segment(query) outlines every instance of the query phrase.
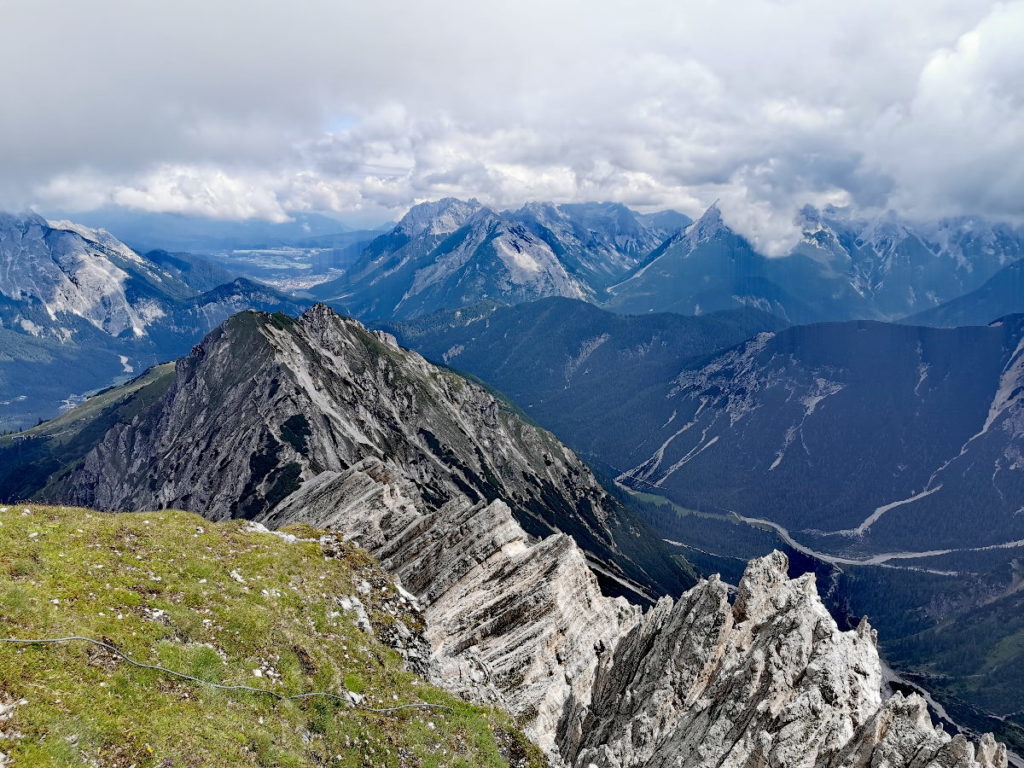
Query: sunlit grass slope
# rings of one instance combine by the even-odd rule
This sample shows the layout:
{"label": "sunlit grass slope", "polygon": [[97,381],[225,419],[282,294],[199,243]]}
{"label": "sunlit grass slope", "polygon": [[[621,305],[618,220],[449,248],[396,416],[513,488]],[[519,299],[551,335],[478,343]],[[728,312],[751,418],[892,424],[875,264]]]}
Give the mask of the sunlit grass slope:
{"label": "sunlit grass slope", "polygon": [[[52,645],[0,645],[0,751],[13,766],[159,766],[493,766],[542,764],[539,754],[502,713],[472,706],[430,685],[404,668],[402,657],[381,639],[413,636],[422,626],[418,613],[367,554],[311,528],[290,529],[291,538],[254,530],[242,521],[214,525],[195,515],[174,511],[111,515],[79,509],[16,505],[0,508],[0,637],[38,638],[83,635],[109,643],[140,662],[164,666],[212,682],[265,688],[288,695],[313,691],[354,692],[361,705],[325,699],[278,701],[266,695],[222,691],[127,664],[111,652],[80,642]],[[378,713],[367,710],[422,703],[437,705]],[[352,597],[365,606],[364,626]]]}

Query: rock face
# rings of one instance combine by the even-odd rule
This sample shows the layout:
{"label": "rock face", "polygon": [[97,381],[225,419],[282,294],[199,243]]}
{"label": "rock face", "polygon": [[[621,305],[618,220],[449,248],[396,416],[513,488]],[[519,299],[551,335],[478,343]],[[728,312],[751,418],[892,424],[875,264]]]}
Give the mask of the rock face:
{"label": "rock face", "polygon": [[[331,512],[327,522],[348,531],[423,599],[433,653],[431,678],[473,700],[496,703],[527,724],[527,731],[556,763],[581,768],[650,768],[666,766],[883,766],[1005,767],[1005,749],[986,735],[977,746],[933,727],[922,698],[897,694],[883,703],[875,634],[865,621],[854,631],[840,632],[818,597],[811,575],[788,580],[786,558],[778,552],[750,564],[731,606],[727,586],[715,578],[702,582],[675,601],[666,597],[646,613],[622,599],[603,597],[580,549],[565,534],[534,541],[517,525],[502,501],[472,509],[452,506],[433,515],[394,517],[357,506]],[[314,519],[332,506],[323,495],[301,499]]]}
{"label": "rock face", "polygon": [[342,277],[314,288],[314,294],[360,318],[407,317],[484,300],[523,301],[550,295],[563,295],[581,298],[589,294],[586,286],[568,272],[550,245],[521,225],[474,201],[443,200],[415,206],[392,231],[375,239],[356,263]]}
{"label": "rock face", "polygon": [[686,217],[669,212],[645,217],[619,204],[599,203],[571,205],[530,204],[515,212],[491,210],[475,200],[463,201],[450,198],[414,206],[393,230],[373,240],[344,276],[313,288],[313,295],[361,319],[409,318],[489,300],[512,304],[552,296],[592,300],[605,286],[621,278],[667,238],[690,222]]}
{"label": "rock face", "polygon": [[518,718],[555,764],[583,768],[652,768],[666,766],[759,766],[1004,768],[1006,751],[987,737],[977,746],[932,728],[922,699],[897,695],[883,702],[881,669],[873,630],[866,624],[842,633],[818,599],[811,575],[789,580],[786,558],[779,553],[751,562],[731,604],[728,586],[716,578],[700,582],[676,599],[663,597],[647,611],[600,586],[629,586],[629,573],[646,574],[621,548],[622,531],[641,536],[594,482],[588,470],[550,435],[519,420],[485,391],[319,306],[298,319],[244,313],[223,326],[177,366],[174,382],[149,407],[137,405],[144,388],[125,400],[109,428],[70,472],[51,478],[41,495],[122,510],[175,505],[207,510],[211,517],[248,516],[270,523],[309,522],[338,529],[374,554],[424,604],[432,680],[477,701],[496,703]]}
{"label": "rock face", "polygon": [[[525,531],[537,537],[560,531],[571,534],[593,560],[606,590],[644,600],[694,583],[639,520],[602,490],[585,464],[547,432],[530,425],[481,388],[399,347],[394,340],[319,305],[297,319],[243,312],[219,328],[178,365],[170,391],[150,409],[110,428],[67,474],[53,480],[43,495],[110,510],[175,507],[199,511],[214,519],[238,517],[279,522],[308,517],[303,499],[314,496],[333,509],[373,509],[390,516],[431,514],[454,503],[471,506],[502,499]],[[633,551],[644,553],[643,566]]]}
{"label": "rock face", "polygon": [[81,321],[110,336],[144,337],[149,326],[167,313],[167,302],[190,295],[187,287],[104,231],[87,229],[68,222],[49,222],[34,214],[19,216],[0,214],[0,296],[12,305],[0,315],[6,326],[17,328],[33,336],[70,339]]}
{"label": "rock face", "polygon": [[619,279],[640,263],[667,239],[686,228],[692,222],[689,218],[673,211],[641,215],[618,203],[593,203],[559,204],[536,202],[527,204],[509,215],[526,226],[529,231],[551,245],[571,273],[583,279],[588,286],[599,291]]}
{"label": "rock face", "polygon": [[89,391],[109,386],[114,380],[187,352],[206,333],[242,309],[297,312],[306,306],[270,288],[244,280],[231,281],[231,276],[200,260],[191,263],[167,254],[140,255],[105,231],[91,229],[69,222],[49,222],[34,214],[19,216],[0,213],[0,370],[0,431],[24,427],[57,414],[60,408]]}
{"label": "rock face", "polygon": [[734,604],[729,605],[724,584],[714,579],[701,583],[674,603],[667,598],[643,617],[600,664],[591,701],[579,717],[579,734],[562,733],[562,750],[579,766],[846,766],[1005,765],[1005,750],[987,737],[976,750],[961,737],[952,738],[931,726],[924,701],[915,695],[906,700],[899,694],[883,703],[880,696],[881,674],[874,633],[865,621],[855,630],[841,633],[821,603],[810,575],[788,580],[786,558],[777,552],[749,564]]}
{"label": "rock face", "polygon": [[811,574],[790,581],[785,557],[778,552],[750,564],[731,606],[727,586],[716,578],[702,582],[675,601],[667,597],[645,613],[623,599],[603,597],[580,549],[563,533],[537,541],[526,535],[502,501],[472,506],[453,504],[426,515],[408,501],[363,481],[361,494],[351,485],[332,489],[329,481],[308,486],[279,511],[280,516],[343,529],[424,601],[433,655],[431,678],[473,700],[497,703],[529,724],[528,731],[544,749],[567,765],[608,767],[745,765],[832,766],[902,765],[1002,765],[1006,755],[987,739],[976,755],[962,738],[952,739],[931,727],[923,700],[898,696],[883,704],[881,668],[873,631],[865,621],[854,631],[841,633],[819,599]]}

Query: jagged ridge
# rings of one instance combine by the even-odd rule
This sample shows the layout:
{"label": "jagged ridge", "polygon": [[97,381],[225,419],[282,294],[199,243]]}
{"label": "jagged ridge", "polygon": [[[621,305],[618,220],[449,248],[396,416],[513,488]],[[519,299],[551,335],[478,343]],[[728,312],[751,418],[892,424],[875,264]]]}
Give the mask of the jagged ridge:
{"label": "jagged ridge", "polygon": [[[398,347],[394,340],[319,305],[297,319],[243,312],[218,329],[179,364],[168,393],[145,411],[114,425],[72,460],[70,470],[48,479],[40,495],[110,510],[169,507],[201,510],[211,518],[287,519],[288,499],[308,483],[318,490],[330,486],[333,503],[438,510],[453,501],[473,505],[502,498],[530,535],[545,536],[558,529],[570,533],[592,557],[606,590],[643,600],[693,583],[642,523],[603,491],[585,465],[548,433],[529,424],[481,388]],[[361,488],[362,477],[385,483],[389,493],[379,496]]]}
{"label": "jagged ridge", "polygon": [[[45,494],[127,507],[203,504],[215,518],[245,513],[275,523],[298,519],[340,529],[374,554],[424,601],[433,679],[475,700],[499,703],[522,722],[553,759],[571,765],[608,767],[792,765],[837,766],[1004,766],[1006,751],[987,736],[977,747],[932,728],[922,699],[898,696],[882,702],[881,671],[873,632],[864,621],[855,631],[841,632],[818,599],[811,576],[789,580],[785,558],[777,553],[751,563],[730,606],[728,586],[712,577],[675,600],[664,598],[647,612],[621,598],[602,595],[594,567],[570,535],[525,529],[542,518],[545,510],[529,507],[538,487],[559,495],[544,497],[551,524],[566,524],[561,500],[592,501],[579,538],[612,541],[598,490],[574,456],[541,431],[506,416],[495,399],[399,348],[390,340],[319,306],[298,320],[245,313],[221,328],[180,365],[167,395],[107,432],[79,465],[47,486]],[[534,473],[528,483],[512,482],[509,467]],[[459,417],[453,420],[441,401],[458,404]],[[421,433],[426,423],[434,427],[432,439]],[[484,493],[489,478],[497,494]]]}

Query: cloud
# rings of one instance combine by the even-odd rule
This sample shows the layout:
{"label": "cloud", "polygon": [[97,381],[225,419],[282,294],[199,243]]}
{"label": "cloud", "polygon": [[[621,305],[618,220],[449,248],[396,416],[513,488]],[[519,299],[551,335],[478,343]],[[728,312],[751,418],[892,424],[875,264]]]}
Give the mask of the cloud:
{"label": "cloud", "polygon": [[1024,191],[1024,68],[1018,49],[1024,34],[1024,3],[969,0],[873,0],[824,6],[815,0],[650,0],[641,4],[604,0],[499,4],[452,0],[365,3],[313,0],[289,5],[261,0],[152,4],[115,0],[70,4],[56,0],[11,0],[0,33],[3,108],[0,112],[0,205],[83,209],[110,204],[224,217],[280,219],[295,210],[398,214],[414,202],[446,195],[473,196],[493,205],[514,206],[530,199],[615,199],[647,210],[673,206],[693,215],[717,198],[727,220],[771,253],[784,252],[794,237],[794,214],[805,203],[841,202],[863,209],[893,208],[915,218],[962,213],[1018,218]]}
{"label": "cloud", "polygon": [[956,213],[964,210],[985,212],[996,217],[1019,218],[1024,212],[1021,193],[1024,189],[1024,62],[1020,52],[1024,33],[1024,2],[997,6],[981,23],[961,36],[954,46],[934,52],[922,69],[913,98],[906,105],[893,105],[877,124],[869,141],[872,151],[868,161],[876,172],[894,179],[893,204],[920,215],[930,211]]}

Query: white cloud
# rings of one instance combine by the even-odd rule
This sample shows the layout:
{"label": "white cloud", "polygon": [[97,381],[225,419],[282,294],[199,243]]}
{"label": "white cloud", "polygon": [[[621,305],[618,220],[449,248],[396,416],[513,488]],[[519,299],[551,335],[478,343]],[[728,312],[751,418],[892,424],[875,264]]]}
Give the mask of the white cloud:
{"label": "white cloud", "polygon": [[200,168],[189,166],[161,166],[131,185],[115,187],[111,191],[111,201],[116,205],[148,211],[167,211],[179,213],[207,215],[227,219],[265,219],[271,221],[286,221],[288,217],[275,190],[276,180],[258,177],[242,178],[234,177],[217,168]]}
{"label": "white cloud", "polygon": [[894,207],[915,217],[965,212],[1019,217],[1024,196],[1024,3],[971,0],[869,0],[843,4],[804,0],[649,0],[641,4],[604,0],[498,4],[453,0],[364,3],[317,0],[292,5],[261,0],[156,4],[109,0],[72,4],[51,0],[11,0],[0,33],[3,108],[0,112],[0,205],[84,208],[114,204],[232,218],[282,218],[291,210],[399,212],[413,202],[445,195],[474,196],[494,205],[513,206],[529,199],[611,199],[643,208],[676,207],[693,215],[717,198],[728,221],[773,253],[792,243],[794,214],[803,203],[838,201],[864,208]]}
{"label": "white cloud", "polygon": [[894,205],[921,215],[933,210],[954,213],[966,210],[986,212],[998,217],[1021,217],[1024,213],[1024,62],[1021,52],[1024,38],[1024,3],[998,5],[981,23],[961,36],[953,47],[936,51],[922,69],[913,99],[907,105],[896,105],[878,122],[871,137],[869,161],[876,172],[890,176],[895,181]]}

